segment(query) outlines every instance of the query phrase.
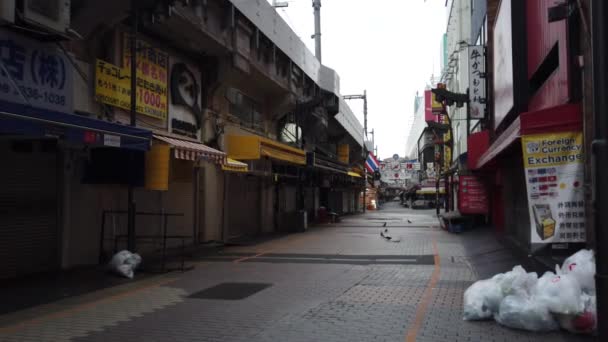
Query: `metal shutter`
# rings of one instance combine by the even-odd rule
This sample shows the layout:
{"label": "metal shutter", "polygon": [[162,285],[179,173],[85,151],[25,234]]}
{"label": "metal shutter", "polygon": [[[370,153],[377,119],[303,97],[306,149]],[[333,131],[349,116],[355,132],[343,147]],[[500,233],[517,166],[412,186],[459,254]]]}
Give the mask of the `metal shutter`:
{"label": "metal shutter", "polygon": [[253,177],[247,177],[242,175],[230,174],[225,175],[230,178],[228,181],[228,198],[227,219],[228,223],[227,236],[229,240],[260,234],[261,207],[260,206],[260,179]]}
{"label": "metal shutter", "polygon": [[57,269],[59,264],[58,251],[58,240],[57,153],[54,147],[48,151],[40,152],[41,142],[26,142],[21,144],[32,147],[31,151],[16,152],[12,150],[10,141],[0,142],[4,165],[0,169],[0,278],[8,278]]}

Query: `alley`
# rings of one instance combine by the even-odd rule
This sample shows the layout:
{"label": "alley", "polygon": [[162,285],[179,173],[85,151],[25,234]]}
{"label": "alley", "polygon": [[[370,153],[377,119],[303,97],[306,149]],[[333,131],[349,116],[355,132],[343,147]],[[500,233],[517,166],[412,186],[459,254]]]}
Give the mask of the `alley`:
{"label": "alley", "polygon": [[[447,233],[439,228],[433,211],[404,209],[395,202],[384,205],[382,210],[346,217],[340,223],[314,227],[303,233],[293,234],[248,246],[227,247],[220,253],[196,261],[194,269],[184,273],[176,272],[147,278],[126,284],[0,316],[0,341],[567,341],[577,340],[576,336],[565,333],[537,334],[506,329],[493,322],[466,322],[461,319],[463,291],[479,276],[475,265],[499,248],[491,235],[478,230],[457,235]],[[396,242],[388,241],[379,235],[385,228]],[[502,259],[505,269],[514,261]],[[493,262],[498,273],[501,264]]]}

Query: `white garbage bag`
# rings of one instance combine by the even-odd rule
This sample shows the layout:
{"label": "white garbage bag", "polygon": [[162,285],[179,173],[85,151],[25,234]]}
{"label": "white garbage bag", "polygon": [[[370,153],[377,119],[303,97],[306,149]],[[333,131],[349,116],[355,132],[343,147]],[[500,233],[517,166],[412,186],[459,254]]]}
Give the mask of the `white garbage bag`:
{"label": "white garbage bag", "polygon": [[529,297],[520,295],[509,295],[504,298],[500,304],[498,314],[494,315],[495,320],[500,324],[512,328],[521,329],[531,331],[553,331],[559,329],[559,325],[545,306],[539,305],[534,300]]}
{"label": "white garbage bag", "polygon": [[576,314],[581,313],[584,309],[584,304],[581,300],[582,291],[580,285],[574,276],[570,274],[557,275],[552,272],[546,272],[538,281],[532,290],[532,298],[540,305],[547,307],[550,312],[557,314]]}
{"label": "white garbage bag", "polygon": [[566,314],[568,315],[560,314],[556,315],[557,320],[561,328],[574,333],[581,334],[590,334],[597,330],[597,319],[596,296],[583,293],[580,301],[584,303],[584,311],[578,314]]}
{"label": "white garbage bag", "polygon": [[495,275],[493,278],[499,285],[502,292],[503,296],[516,295],[529,296],[538,279],[537,273],[532,272],[528,274],[522,266],[519,265],[514,267],[511,271],[501,274]]}
{"label": "white garbage bag", "polygon": [[111,270],[116,273],[131,279],[134,277],[134,272],[141,262],[141,256],[135,253],[132,253],[126,250],[124,250],[115,254],[112,258],[108,265]]}
{"label": "white garbage bag", "polygon": [[593,251],[584,249],[572,255],[565,260],[560,270],[562,274],[572,274],[577,280],[581,286],[582,290],[588,293],[595,293],[595,281],[594,277],[596,272],[596,265]]}
{"label": "white garbage bag", "polygon": [[479,320],[490,319],[498,310],[498,308],[503,297],[501,289],[498,282],[493,278],[489,279],[481,280],[474,283],[464,292],[464,309],[463,320]]}

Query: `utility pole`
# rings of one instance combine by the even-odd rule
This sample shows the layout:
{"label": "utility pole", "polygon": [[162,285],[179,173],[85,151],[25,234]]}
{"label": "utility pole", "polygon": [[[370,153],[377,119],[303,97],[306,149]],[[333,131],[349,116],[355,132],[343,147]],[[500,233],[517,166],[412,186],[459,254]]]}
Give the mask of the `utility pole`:
{"label": "utility pole", "polygon": [[[349,100],[358,99],[362,99],[364,108],[363,107],[364,115],[364,126],[363,130],[364,134],[364,149],[366,148],[365,144],[368,133],[367,128],[367,94],[365,89],[362,95],[344,95],[342,99]],[[366,200],[367,178],[367,168],[364,167],[364,188],[363,209],[364,214],[366,210]],[[368,152],[373,152],[372,150]],[[372,147],[373,150],[373,144]]]}
{"label": "utility pole", "polygon": [[315,39],[315,55],[317,59],[321,62],[322,61],[321,50],[321,19],[320,14],[321,4],[321,0],[312,0],[312,5],[314,9],[314,21],[315,19],[314,35],[311,37]]}
{"label": "utility pole", "polygon": [[[131,79],[130,108],[130,126],[136,126],[136,116],[137,106],[136,102],[137,74],[137,63],[136,59],[137,55],[138,12],[137,5],[137,0],[131,0],[131,8],[132,22],[130,42],[130,75]],[[135,218],[136,208],[134,200],[134,189],[132,175],[129,178],[128,192],[127,225],[127,249],[132,252],[136,252],[135,225]],[[129,152],[130,165],[134,162],[133,153]]]}
{"label": "utility pole", "polygon": [[605,229],[605,225],[608,219],[608,212],[606,208],[608,201],[608,179],[605,174],[608,167],[608,121],[606,114],[608,107],[608,100],[606,96],[608,89],[608,66],[607,62],[608,56],[608,3],[604,0],[592,0],[591,5],[592,69],[593,87],[592,87],[594,134],[592,145],[594,175],[593,184],[594,222],[596,264],[597,312],[598,332],[599,340],[608,340],[608,334],[608,280],[608,251],[603,248],[608,240],[608,233]]}

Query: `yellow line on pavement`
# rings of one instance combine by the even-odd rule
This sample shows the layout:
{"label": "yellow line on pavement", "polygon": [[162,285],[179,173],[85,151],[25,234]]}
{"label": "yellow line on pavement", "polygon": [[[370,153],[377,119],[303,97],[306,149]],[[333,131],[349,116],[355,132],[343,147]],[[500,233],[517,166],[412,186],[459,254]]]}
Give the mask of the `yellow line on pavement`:
{"label": "yellow line on pavement", "polygon": [[422,326],[427,310],[432,298],[432,293],[439,279],[440,271],[441,270],[440,263],[440,257],[438,251],[436,240],[434,237],[432,242],[434,254],[434,264],[435,262],[434,270],[432,274],[423,296],[417,308],[415,317],[414,321],[412,325],[408,330],[405,339],[406,342],[415,342],[418,332]]}
{"label": "yellow line on pavement", "polygon": [[253,259],[266,254],[270,253],[270,251],[265,251],[267,252],[264,252],[251,256],[244,257],[233,261],[233,263],[239,263],[246,260]]}
{"label": "yellow line on pavement", "polygon": [[169,278],[129,290],[113,295],[89,302],[84,303],[70,308],[43,315],[39,317],[28,319],[15,324],[3,327],[0,327],[0,334],[16,332],[30,325],[43,322],[52,319],[62,318],[95,306],[101,303],[120,299],[151,288],[160,286],[175,281],[177,278]]}

